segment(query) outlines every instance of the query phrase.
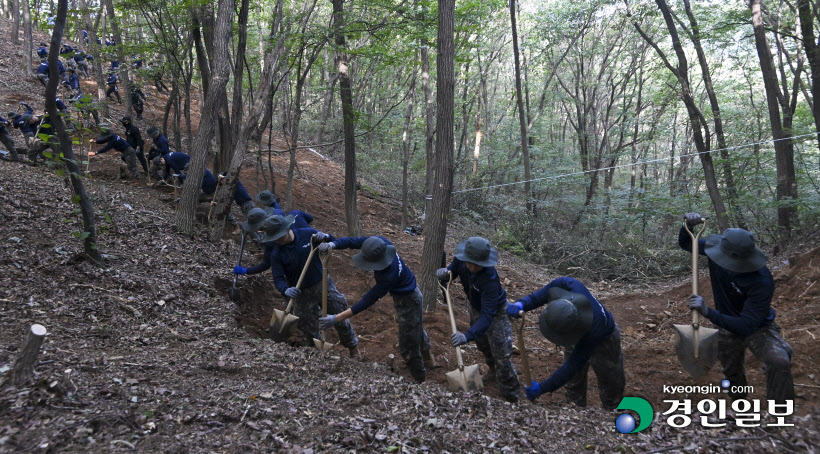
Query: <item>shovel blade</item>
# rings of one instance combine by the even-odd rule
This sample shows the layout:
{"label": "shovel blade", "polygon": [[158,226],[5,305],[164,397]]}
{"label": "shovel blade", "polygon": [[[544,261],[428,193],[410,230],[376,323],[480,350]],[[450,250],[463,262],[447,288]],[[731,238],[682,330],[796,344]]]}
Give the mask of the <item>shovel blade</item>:
{"label": "shovel blade", "polygon": [[288,337],[293,326],[295,326],[299,319],[299,317],[280,310],[274,309],[270,324],[270,332],[273,339],[284,338]]}
{"label": "shovel blade", "polygon": [[[677,325],[673,325],[676,335],[676,341],[675,350],[682,368],[694,378],[705,375],[710,370],[716,359],[718,347],[718,330],[709,328],[698,327],[696,334],[695,329],[692,325]],[[696,357],[695,353],[696,338],[697,339],[698,353]]]}
{"label": "shovel blade", "polygon": [[316,347],[318,349],[323,352],[332,349],[336,344],[331,343],[326,341],[314,338],[313,340]]}
{"label": "shovel blade", "polygon": [[482,380],[478,365],[464,366],[464,370],[456,369],[446,373],[446,376],[450,390],[454,392],[461,390],[466,391],[481,391],[484,389]]}
{"label": "shovel blade", "polygon": [[235,287],[231,287],[229,291],[230,299],[234,302],[238,304],[240,304],[241,303],[240,298],[240,289],[239,289]]}

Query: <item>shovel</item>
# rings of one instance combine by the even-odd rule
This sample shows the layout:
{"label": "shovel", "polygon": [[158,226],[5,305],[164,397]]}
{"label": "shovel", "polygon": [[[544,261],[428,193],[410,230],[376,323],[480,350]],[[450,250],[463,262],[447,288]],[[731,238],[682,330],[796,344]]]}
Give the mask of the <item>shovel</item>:
{"label": "shovel", "polygon": [[[300,318],[291,314],[294,299],[290,299],[285,311],[274,309],[272,317],[270,321],[270,329],[271,337],[275,339],[281,337],[287,336],[291,327],[292,328]],[[312,236],[310,244],[311,249],[302,271],[295,287],[300,288],[309,266],[316,251]]]}
{"label": "shovel", "polygon": [[[322,317],[327,317],[328,283],[328,265],[332,250],[329,250],[321,260],[323,272],[322,277]],[[335,345],[324,340],[324,332],[321,339],[313,339],[315,346],[322,352],[332,349]]]}
{"label": "shovel", "polygon": [[[230,297],[232,301],[238,304],[241,304],[239,297],[240,295],[240,290],[236,288],[236,284],[238,275],[234,273],[233,283],[231,288],[229,291]],[[241,265],[241,262],[244,248],[245,240],[247,236],[243,230],[240,246],[239,255],[237,263],[237,266]]]}
{"label": "shovel", "polygon": [[219,187],[221,183],[222,178],[218,178],[217,183],[212,200],[210,206],[208,217],[208,222],[210,223],[215,204],[216,199]]}
{"label": "shovel", "polygon": [[[483,390],[483,384],[478,365],[472,365],[465,367],[460,347],[455,347],[458,366],[457,369],[446,373],[449,388],[454,392],[459,390],[470,391],[472,390],[479,391]],[[439,285],[444,291],[448,309],[451,324],[451,328],[454,334],[458,331],[456,326],[455,317],[453,312],[451,298],[449,290],[450,283],[452,280],[452,272],[449,272],[449,277],[446,288],[439,280]]]}
{"label": "shovel", "polygon": [[522,361],[524,379],[527,387],[532,383],[527,351],[525,347],[523,333],[523,329],[525,325],[525,311],[519,311],[519,317],[521,318],[521,322],[518,328],[517,333],[518,348],[520,352]]}
{"label": "shovel", "polygon": [[[699,314],[696,310],[692,310],[692,325],[673,325],[677,336],[675,350],[682,367],[694,378],[704,375],[710,370],[717,356],[718,330],[700,327],[699,320]],[[684,222],[684,227],[691,238],[692,244],[692,294],[698,294],[698,256],[699,238],[705,227],[705,218],[703,225],[695,235]]]}

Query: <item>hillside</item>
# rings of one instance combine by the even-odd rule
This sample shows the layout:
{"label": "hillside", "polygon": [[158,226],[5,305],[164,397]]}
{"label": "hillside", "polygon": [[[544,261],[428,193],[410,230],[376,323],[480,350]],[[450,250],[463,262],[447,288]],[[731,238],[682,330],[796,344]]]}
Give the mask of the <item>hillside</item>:
{"label": "hillside", "polygon": [[[16,359],[31,323],[41,323],[48,328],[32,387],[0,387],[0,452],[102,452],[132,450],[143,452],[333,452],[343,451],[462,452],[634,452],[688,450],[727,452],[805,452],[817,448],[820,378],[816,374],[820,249],[809,251],[777,270],[776,310],[784,335],[794,348],[793,367],[798,396],[793,428],[737,429],[732,422],[725,429],[671,428],[660,418],[640,435],[622,435],[614,429],[615,413],[601,410],[594,379],[590,381],[589,408],[581,410],[565,405],[562,391],[513,406],[499,399],[491,381],[485,394],[448,392],[444,374],[456,366],[444,309],[425,315],[425,325],[440,365],[424,385],[415,385],[398,357],[393,307],[388,297],[352,320],[361,340],[362,362],[351,360],[340,348],[324,356],[315,350],[270,341],[261,335],[273,307],[282,308],[285,302],[273,288],[269,274],[240,278],[242,306],[232,304],[227,294],[238,249],[238,234],[215,246],[202,233],[192,240],[174,234],[171,190],[147,188],[144,183],[118,181],[119,155],[95,156],[86,184],[105,230],[99,241],[110,268],[104,271],[74,260],[82,245],[71,233],[80,227],[67,184],[50,169],[0,161],[0,219],[4,228],[0,243],[0,370],[6,372]],[[686,323],[689,283],[671,282],[624,295],[599,282],[589,285],[615,317],[622,331],[628,396],[642,396],[654,404],[656,412],[668,409],[662,400],[687,396],[663,394],[662,385],[691,385],[674,357],[672,323]],[[316,215],[315,228],[344,236],[343,179],[340,166],[306,151],[299,151],[299,177],[294,183],[295,207]],[[395,205],[361,196],[359,206],[366,234],[382,234],[394,242],[410,268],[419,271],[423,238],[400,233]],[[555,277],[502,251],[499,272],[511,298],[522,297]],[[562,362],[560,352],[540,335],[532,317],[525,331],[533,377],[542,380]],[[334,254],[330,272],[341,291],[354,303],[373,283],[370,275],[352,267],[347,251]],[[0,101],[5,109],[43,89],[34,81],[14,80],[12,88],[0,87]],[[754,398],[764,398],[765,382],[758,362],[750,357],[748,372]],[[455,291],[459,329],[468,327],[462,291]],[[158,102],[152,89],[145,119],[158,120]],[[251,194],[258,190],[252,169],[245,169],[241,177]],[[697,384],[716,384],[722,378],[716,367]],[[467,364],[483,363],[474,346],[466,348]],[[259,248],[252,248],[242,264],[258,261]],[[462,238],[451,230],[446,253]],[[284,187],[284,177],[278,174],[277,187]],[[283,170],[284,159],[273,164]]]}

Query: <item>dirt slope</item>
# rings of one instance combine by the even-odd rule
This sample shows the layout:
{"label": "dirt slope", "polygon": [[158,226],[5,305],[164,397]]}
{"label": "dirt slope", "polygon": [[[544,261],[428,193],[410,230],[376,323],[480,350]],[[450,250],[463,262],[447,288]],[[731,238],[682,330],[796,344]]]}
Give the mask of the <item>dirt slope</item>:
{"label": "dirt slope", "polygon": [[[389,296],[353,320],[366,361],[351,361],[339,350],[323,357],[315,351],[259,338],[273,307],[284,307],[267,274],[241,278],[243,306],[238,307],[227,299],[238,236],[214,246],[199,235],[191,241],[174,233],[170,192],[116,180],[119,158],[112,153],[95,158],[87,184],[105,231],[99,240],[111,269],[100,270],[73,259],[81,246],[70,232],[80,229],[68,186],[50,170],[0,161],[0,371],[13,365],[30,323],[44,323],[50,333],[40,355],[35,384],[27,388],[0,387],[0,452],[101,452],[129,450],[175,452],[334,452],[344,451],[517,452],[643,452],[666,448],[707,451],[804,452],[818,445],[817,374],[818,279],[820,254],[816,249],[792,260],[792,267],[779,270],[775,307],[785,335],[794,348],[795,381],[799,384],[795,428],[735,429],[671,428],[660,420],[640,435],[622,435],[613,428],[616,414],[599,409],[594,378],[590,377],[589,410],[567,407],[560,392],[514,406],[499,400],[491,381],[486,394],[452,394],[445,387],[444,373],[454,368],[455,357],[447,342],[450,332],[444,309],[425,315],[425,324],[440,364],[426,384],[415,386],[398,357],[395,322]],[[693,383],[678,367],[672,352],[672,323],[685,323],[689,284],[659,286],[637,294],[614,294],[606,283],[589,284],[613,313],[622,330],[627,376],[627,395],[645,396],[659,412],[668,408],[661,400],[685,396],[662,394],[662,386]],[[315,227],[338,236],[344,235],[343,186],[341,167],[306,151],[298,152],[300,176],[294,183],[295,207],[316,215]],[[360,209],[366,234],[381,234],[391,239],[410,267],[418,271],[423,239],[399,232],[397,211],[392,203],[360,197]],[[523,296],[553,278],[503,252],[499,271],[511,298]],[[335,256],[330,273],[352,304],[374,284],[370,275],[351,266],[348,251]],[[539,334],[531,318],[525,330],[534,379],[543,379],[560,365],[560,353]],[[0,101],[8,105],[42,89],[32,82],[9,91],[0,87]],[[763,398],[765,386],[758,362],[750,357],[748,364],[754,398]],[[455,289],[460,329],[468,326],[462,293]],[[251,193],[257,190],[253,169],[246,169],[241,176]],[[484,363],[475,347],[467,347],[466,362]],[[716,368],[697,383],[717,383],[721,377]],[[459,237],[453,232],[448,240],[448,258]],[[159,112],[146,110],[146,118],[156,120]],[[285,169],[285,158],[276,158],[277,169]],[[277,175],[277,188],[284,188],[282,174]]]}

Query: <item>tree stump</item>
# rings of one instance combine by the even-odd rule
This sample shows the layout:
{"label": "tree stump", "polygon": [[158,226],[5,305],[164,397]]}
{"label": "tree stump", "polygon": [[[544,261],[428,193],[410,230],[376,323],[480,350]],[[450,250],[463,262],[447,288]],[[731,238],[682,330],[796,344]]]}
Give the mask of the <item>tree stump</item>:
{"label": "tree stump", "polygon": [[39,351],[47,331],[45,327],[39,324],[35,324],[31,326],[24,348],[15,363],[13,369],[10,382],[12,386],[22,386],[31,381]]}

